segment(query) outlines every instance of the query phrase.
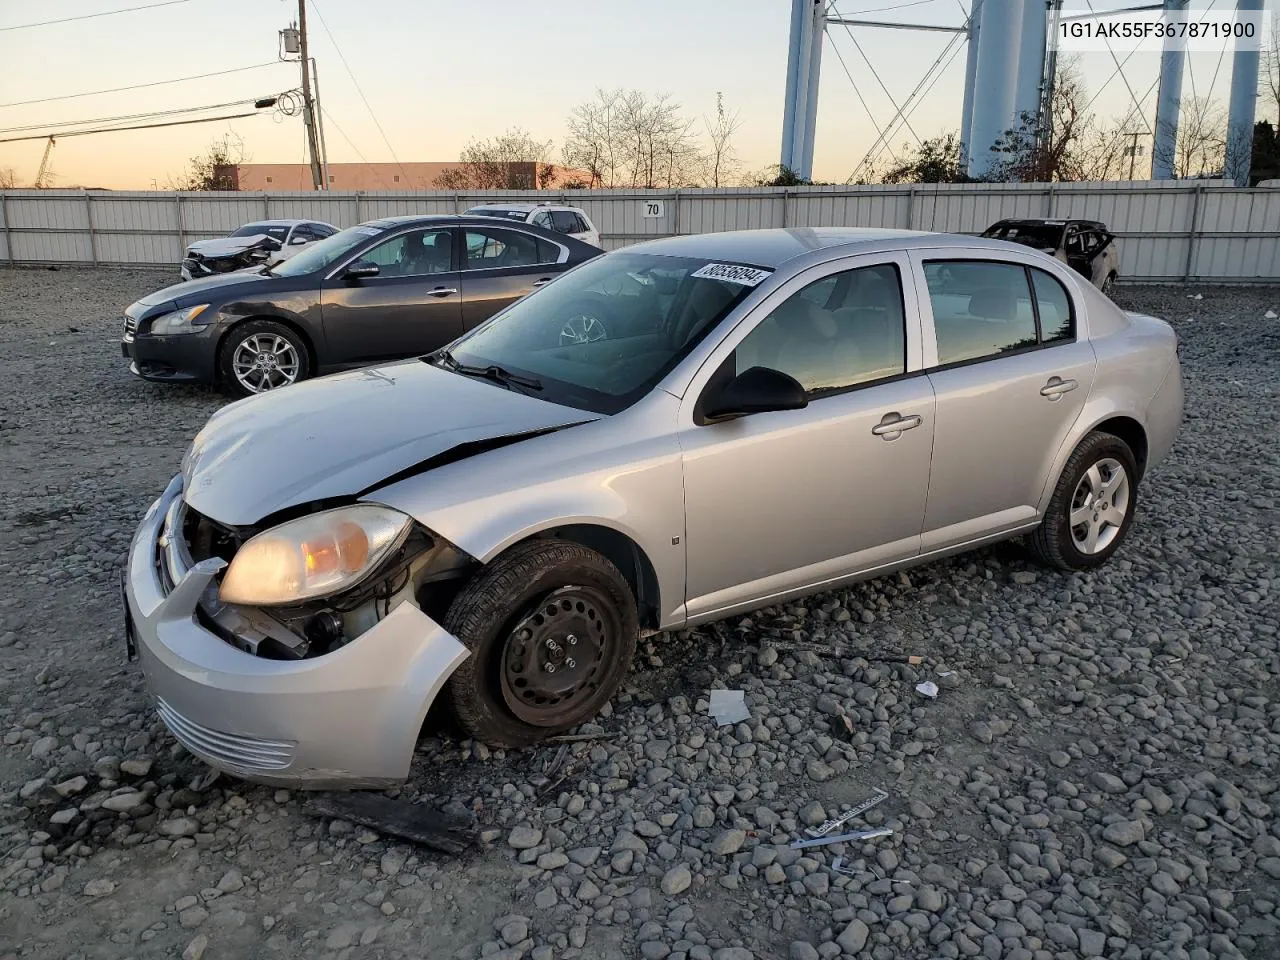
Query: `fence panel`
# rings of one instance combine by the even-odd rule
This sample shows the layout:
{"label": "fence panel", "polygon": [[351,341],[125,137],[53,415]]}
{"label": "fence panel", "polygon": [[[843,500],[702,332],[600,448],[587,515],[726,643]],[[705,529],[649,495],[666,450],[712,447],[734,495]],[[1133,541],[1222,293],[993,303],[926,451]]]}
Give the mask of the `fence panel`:
{"label": "fence panel", "polygon": [[1280,189],[1238,189],[1224,181],[1142,182],[1126,183],[1056,184],[952,184],[589,191],[188,193],[31,190],[0,191],[0,260],[4,262],[175,266],[189,241],[225,235],[245,223],[263,219],[313,218],[344,227],[384,216],[460,213],[475,205],[499,202],[567,202],[583,207],[599,229],[604,248],[613,249],[650,238],[728,230],[841,226],[912,229],[975,234],[996,220],[1015,216],[1100,219],[1118,236],[1122,279],[1169,281],[1185,279],[1235,282],[1280,281]]}

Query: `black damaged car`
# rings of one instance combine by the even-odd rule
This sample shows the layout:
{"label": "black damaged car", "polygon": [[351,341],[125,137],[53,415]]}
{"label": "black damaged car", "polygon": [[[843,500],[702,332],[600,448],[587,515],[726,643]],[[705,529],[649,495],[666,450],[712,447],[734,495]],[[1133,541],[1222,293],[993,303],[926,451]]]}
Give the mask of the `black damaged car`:
{"label": "black damaged car", "polygon": [[[496,224],[492,218],[459,216],[412,216],[369,221],[309,245],[290,259],[270,267],[207,277],[171,286],[138,300],[126,310],[121,349],[135,375],[152,381],[217,383],[241,395],[260,393],[323,373],[422,354],[440,347],[568,269],[603,253],[601,249],[528,224]],[[589,337],[591,326],[567,319],[565,337]]]}

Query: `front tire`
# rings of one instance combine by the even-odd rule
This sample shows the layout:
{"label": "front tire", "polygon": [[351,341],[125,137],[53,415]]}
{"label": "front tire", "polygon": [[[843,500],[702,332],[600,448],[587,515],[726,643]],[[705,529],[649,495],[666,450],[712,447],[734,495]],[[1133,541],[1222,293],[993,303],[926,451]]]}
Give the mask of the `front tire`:
{"label": "front tire", "polygon": [[1119,547],[1129,532],[1137,503],[1138,473],[1133,453],[1125,442],[1112,434],[1096,431],[1084,438],[1067,461],[1040,526],[1027,540],[1030,550],[1043,564],[1067,571],[1083,571],[1101,566]]}
{"label": "front tire", "polygon": [[594,551],[572,542],[537,540],[515,546],[476,574],[452,602],[442,625],[472,651],[450,678],[446,689],[456,719],[464,734],[494,746],[510,747],[525,746],[591,719],[612,696],[628,669],[638,640],[638,615],[632,590],[614,565]]}
{"label": "front tire", "polygon": [[234,327],[223,342],[219,356],[220,381],[234,394],[242,397],[270,391],[308,378],[312,373],[312,359],[303,338],[291,328],[275,321],[258,319],[244,322]]}

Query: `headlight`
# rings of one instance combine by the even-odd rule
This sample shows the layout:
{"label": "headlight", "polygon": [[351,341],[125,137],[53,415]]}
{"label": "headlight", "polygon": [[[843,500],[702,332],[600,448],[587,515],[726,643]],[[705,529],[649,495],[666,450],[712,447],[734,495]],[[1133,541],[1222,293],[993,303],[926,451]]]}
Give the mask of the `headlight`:
{"label": "headlight", "polygon": [[197,332],[201,327],[192,325],[192,322],[208,308],[210,304],[202,304],[167,313],[151,321],[150,332],[155,335],[163,336],[189,334]]}
{"label": "headlight", "polygon": [[281,525],[253,537],[237,551],[221,583],[219,598],[228,603],[271,606],[289,604],[332,594],[355,585],[401,544],[413,523],[409,516],[382,506],[360,504],[310,515]]}

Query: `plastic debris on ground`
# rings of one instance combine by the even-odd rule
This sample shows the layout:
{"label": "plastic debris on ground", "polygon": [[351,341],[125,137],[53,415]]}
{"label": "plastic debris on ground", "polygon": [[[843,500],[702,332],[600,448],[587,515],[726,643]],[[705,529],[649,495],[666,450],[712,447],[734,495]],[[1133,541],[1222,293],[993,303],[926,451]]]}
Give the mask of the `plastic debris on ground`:
{"label": "plastic debris on ground", "polygon": [[1187,296],[1188,299],[1197,300],[1203,300],[1203,294],[1197,293],[1198,294],[1188,295]]}
{"label": "plastic debris on ground", "polygon": [[712,689],[709,693],[709,713],[716,721],[719,726],[734,724],[750,719],[750,712],[745,703],[745,692],[740,690]]}
{"label": "plastic debris on ground", "polygon": [[857,841],[892,835],[893,831],[891,828],[883,827],[862,830],[836,836],[824,837],[795,841],[790,845],[792,849],[799,849],[817,846]]}
{"label": "plastic debris on ground", "polygon": [[1280,318],[1280,314],[1273,310],[1267,310],[1264,316],[1267,319],[1276,319]]}
{"label": "plastic debris on ground", "polygon": [[932,699],[937,697],[939,689],[936,683],[927,680],[917,684],[915,688],[917,692]]}

